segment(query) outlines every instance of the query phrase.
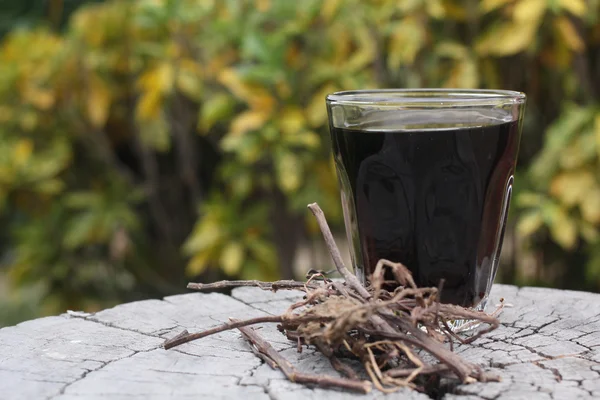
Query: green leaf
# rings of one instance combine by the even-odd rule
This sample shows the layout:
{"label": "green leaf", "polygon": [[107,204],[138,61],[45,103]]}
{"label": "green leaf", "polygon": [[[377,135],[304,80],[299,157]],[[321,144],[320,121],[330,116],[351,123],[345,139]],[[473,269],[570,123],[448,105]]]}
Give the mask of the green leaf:
{"label": "green leaf", "polygon": [[560,164],[562,168],[570,170],[583,167],[589,163],[594,161],[597,155],[596,142],[593,131],[589,129],[581,131],[581,132],[571,145],[566,147],[560,155]]}
{"label": "green leaf", "polygon": [[582,107],[572,105],[565,107],[565,110],[554,123],[550,126],[546,132],[546,140],[542,151],[534,160],[530,168],[530,172],[533,182],[539,187],[543,187],[548,184],[550,179],[556,172],[559,166],[558,162],[563,152],[568,146],[574,138],[576,138],[586,125],[591,123],[595,114],[595,109],[591,107]]}
{"label": "green leaf", "polygon": [[276,265],[277,261],[277,255],[274,246],[270,243],[264,240],[252,238],[247,240],[246,244],[248,247],[250,254],[258,261],[266,266],[272,265]]}
{"label": "green leaf", "polygon": [[269,61],[272,56],[272,50],[269,46],[266,37],[260,35],[256,32],[249,31],[245,36],[243,40],[241,45],[241,49],[242,57],[246,59],[253,60],[259,60],[265,62]]}
{"label": "green leaf", "polygon": [[34,187],[37,192],[47,195],[55,195],[63,191],[65,187],[65,182],[59,179],[49,179],[38,183]]}
{"label": "green leaf", "polygon": [[539,210],[535,210],[526,213],[519,218],[516,229],[520,236],[525,237],[530,236],[542,227],[544,221],[541,214]]}
{"label": "green leaf", "polygon": [[171,147],[170,130],[164,116],[160,117],[161,118],[150,120],[145,120],[138,122],[139,129],[139,133],[142,143],[155,150],[162,152],[166,152]]}
{"label": "green leaf", "polygon": [[230,181],[232,189],[234,194],[242,198],[246,197],[252,189],[253,184],[252,177],[247,171],[239,173],[235,176],[231,177],[231,181]]}
{"label": "green leaf", "polygon": [[207,133],[214,125],[220,121],[225,121],[232,115],[235,103],[235,102],[231,96],[224,94],[217,94],[212,96],[206,101],[202,105],[200,112],[198,123],[198,129],[200,132]]}
{"label": "green leaf", "polygon": [[592,244],[596,244],[600,236],[600,232],[599,232],[597,227],[585,221],[580,221],[579,226],[579,230],[583,239],[585,239],[588,243]]}
{"label": "green leaf", "polygon": [[95,233],[99,226],[99,219],[97,214],[90,212],[86,212],[76,217],[67,225],[63,240],[63,245],[68,249],[72,250],[80,247],[90,242],[93,238]]}
{"label": "green leaf", "polygon": [[566,250],[573,249],[577,242],[577,224],[570,215],[561,207],[552,203],[546,203],[542,209],[544,219],[548,225],[553,240]]}
{"label": "green leaf", "polygon": [[523,192],[518,195],[516,199],[516,203],[518,206],[523,208],[528,207],[536,207],[542,205],[545,200],[544,195],[538,193],[528,192]]}
{"label": "green leaf", "polygon": [[94,192],[88,191],[71,192],[65,197],[64,201],[66,206],[70,208],[77,209],[87,209],[99,206],[102,202],[102,198],[100,194]]}

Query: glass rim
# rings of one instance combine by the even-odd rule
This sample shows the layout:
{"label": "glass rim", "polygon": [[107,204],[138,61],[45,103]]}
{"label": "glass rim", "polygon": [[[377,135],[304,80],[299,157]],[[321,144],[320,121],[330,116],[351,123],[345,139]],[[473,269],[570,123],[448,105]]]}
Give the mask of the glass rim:
{"label": "glass rim", "polygon": [[483,89],[461,89],[439,88],[422,88],[418,89],[374,89],[339,91],[326,95],[326,101],[328,105],[368,106],[385,107],[428,107],[439,108],[467,106],[489,106],[523,104],[526,100],[526,95],[521,92],[509,90]]}

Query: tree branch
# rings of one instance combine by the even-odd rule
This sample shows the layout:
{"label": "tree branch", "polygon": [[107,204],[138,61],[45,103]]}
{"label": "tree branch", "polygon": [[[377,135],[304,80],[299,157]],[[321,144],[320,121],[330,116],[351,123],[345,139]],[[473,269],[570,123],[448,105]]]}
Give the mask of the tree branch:
{"label": "tree branch", "polygon": [[188,283],[187,288],[189,289],[203,291],[240,287],[258,287],[263,290],[270,290],[275,292],[278,290],[296,290],[305,291],[305,287],[316,289],[318,286],[311,283],[305,284],[307,283],[290,280],[283,280],[272,282],[266,282],[255,280],[238,280],[236,281],[220,281],[206,284],[202,283]]}
{"label": "tree branch", "polygon": [[323,212],[317,203],[313,203],[308,205],[309,210],[313,213],[321,230],[328,249],[335,265],[338,271],[343,277],[347,284],[365,299],[369,299],[371,296],[358,280],[355,275],[350,272],[345,266],[342,259],[339,249],[336,244]]}
{"label": "tree branch", "polygon": [[[298,372],[293,365],[250,327],[241,327],[238,328],[247,340],[249,340],[266,362],[272,366],[274,362],[278,367],[290,381],[298,383],[311,384],[323,387],[336,387],[344,389],[366,393],[370,392],[372,386],[370,382],[341,378],[325,375],[317,375]],[[232,318],[232,322],[237,321]]]}
{"label": "tree branch", "polygon": [[185,331],[170,339],[166,340],[163,346],[166,350],[188,342],[195,340],[217,333],[249,325],[261,323],[280,323],[284,320],[283,316],[272,316],[270,315],[246,320],[227,323],[201,332],[190,334]]}

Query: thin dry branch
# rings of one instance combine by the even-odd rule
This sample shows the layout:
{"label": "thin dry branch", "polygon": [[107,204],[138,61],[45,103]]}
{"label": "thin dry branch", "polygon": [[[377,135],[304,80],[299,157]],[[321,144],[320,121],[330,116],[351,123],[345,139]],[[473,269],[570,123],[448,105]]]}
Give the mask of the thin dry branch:
{"label": "thin dry branch", "polygon": [[309,210],[312,212],[316,219],[324,238],[325,242],[330,253],[333,261],[338,271],[344,279],[347,285],[353,289],[364,298],[367,299],[371,297],[371,295],[360,283],[354,274],[353,274],[345,267],[339,249],[336,244],[323,212],[317,203],[313,203],[308,205]]}
{"label": "thin dry branch", "polygon": [[290,280],[283,280],[272,282],[267,282],[255,280],[246,280],[230,281],[224,280],[211,283],[188,283],[187,287],[188,289],[204,291],[240,287],[257,287],[264,290],[274,291],[281,290],[301,290],[308,286],[315,289],[319,286],[315,285],[312,285],[301,282]]}
{"label": "thin dry branch", "polygon": [[217,333],[249,325],[264,323],[278,323],[283,322],[284,316],[263,316],[246,320],[227,323],[208,330],[192,334],[190,334],[185,331],[170,339],[166,340],[163,346],[167,349],[195,340]]}
{"label": "thin dry branch", "polygon": [[[335,387],[365,393],[371,392],[371,383],[367,381],[362,381],[351,379],[340,378],[326,375],[317,375],[298,372],[293,365],[250,327],[238,327],[242,333],[252,344],[260,354],[270,360],[272,360],[290,381],[300,383],[315,385],[322,387]],[[267,362],[271,365],[274,364]]]}

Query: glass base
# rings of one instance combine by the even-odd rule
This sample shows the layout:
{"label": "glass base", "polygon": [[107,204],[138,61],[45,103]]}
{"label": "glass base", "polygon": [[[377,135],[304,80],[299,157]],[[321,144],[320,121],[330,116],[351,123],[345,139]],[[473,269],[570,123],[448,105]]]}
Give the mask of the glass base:
{"label": "glass base", "polygon": [[[453,320],[446,321],[451,330],[455,333],[465,332],[470,331],[480,326],[481,322],[477,320],[467,319],[457,319]],[[487,304],[487,298],[485,298],[475,307],[470,309],[476,311],[484,311]]]}

